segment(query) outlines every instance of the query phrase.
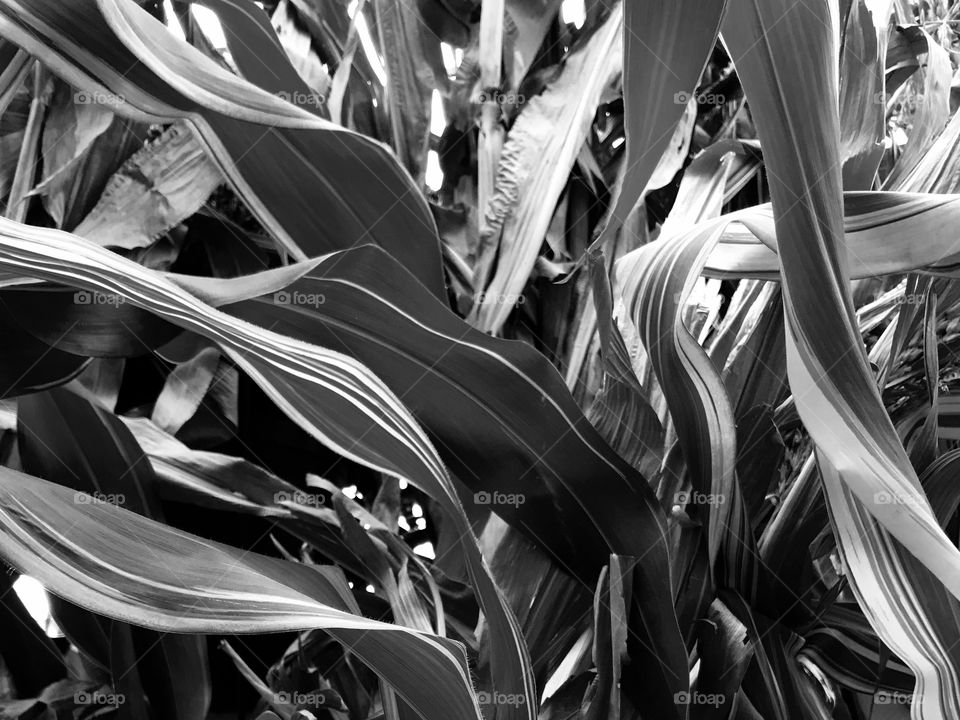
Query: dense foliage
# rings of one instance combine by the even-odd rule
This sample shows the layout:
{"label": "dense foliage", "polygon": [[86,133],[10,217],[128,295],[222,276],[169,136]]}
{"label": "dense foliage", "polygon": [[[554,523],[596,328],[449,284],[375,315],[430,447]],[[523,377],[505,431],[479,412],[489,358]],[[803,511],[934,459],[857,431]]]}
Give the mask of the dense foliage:
{"label": "dense foliage", "polygon": [[502,720],[775,720],[960,717],[960,450],[957,446],[960,172],[958,3],[899,0],[309,0],[0,0],[0,559],[0,718],[38,718]]}

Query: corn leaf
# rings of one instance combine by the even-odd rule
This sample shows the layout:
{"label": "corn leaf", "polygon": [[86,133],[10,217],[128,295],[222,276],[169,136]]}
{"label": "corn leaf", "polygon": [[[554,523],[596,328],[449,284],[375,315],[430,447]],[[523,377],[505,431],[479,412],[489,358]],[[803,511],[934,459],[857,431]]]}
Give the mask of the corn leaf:
{"label": "corn leaf", "polygon": [[927,53],[921,102],[917,104],[911,120],[912,130],[906,147],[884,182],[884,187],[891,190],[931,192],[933,188],[922,186],[925,167],[929,167],[930,160],[925,158],[935,140],[940,136],[950,118],[950,88],[953,72],[948,52],[922,28],[917,28],[926,41]]}
{"label": "corn leaf", "polygon": [[105,246],[131,249],[150,245],[163,234],[197,211],[217,186],[223,182],[223,176],[187,126],[173,125],[157,139],[130,158],[110,179],[98,203],[72,232]]}
{"label": "corn leaf", "polygon": [[[109,498],[131,511],[158,521],[163,521],[156,478],[143,452],[120,419],[65,390],[57,389],[23,398],[18,403],[18,440],[23,470],[81,493],[80,502]],[[139,649],[126,666],[111,658],[111,670],[122,677],[129,671],[140,674],[139,682],[153,702],[166,716],[180,720],[203,720],[209,709],[211,691],[205,639],[189,635],[161,635],[151,632],[139,632],[123,623],[113,623],[110,631],[112,637]],[[77,610],[66,617],[73,623],[94,623],[93,615]],[[158,655],[162,660],[151,665],[150,660]],[[57,616],[61,624],[66,618]],[[75,628],[65,625],[67,632]],[[159,653],[147,654],[155,648]]]}
{"label": "corn leaf", "polygon": [[[479,601],[489,623],[497,691],[528,698],[535,697],[526,651],[515,619],[492,580],[450,477],[428,438],[403,404],[367,367],[345,355],[263,329],[213,309],[157,273],[67,233],[0,221],[0,269],[82,286],[89,291],[106,294],[149,312],[218,343],[224,352],[257,383],[277,406],[314,438],[345,457],[397,477],[409,479],[437,500],[453,521]],[[526,717],[534,703],[512,706],[513,715]]]}
{"label": "corn leaf", "polygon": [[[612,548],[645,550],[651,568],[662,567],[663,518],[646,481],[609,449],[575,405],[555,370],[543,356],[523,344],[491,338],[473,329],[429,297],[396,262],[372,246],[330,256],[282,291],[285,302],[277,302],[278,294],[226,307],[226,311],[256,325],[274,327],[278,332],[349,352],[368,366],[401,397],[436,440],[438,448],[456,476],[481,498],[491,498],[491,508],[528,534],[569,572],[592,584]],[[517,493],[522,503],[496,502],[497,493]],[[448,421],[451,412],[471,420],[469,427],[458,427]],[[295,302],[323,297],[323,303]]]}
{"label": "corn leaf", "polygon": [[439,39],[423,25],[418,7],[403,0],[372,0],[381,46],[392,50],[385,54],[387,81],[387,103],[394,147],[399,157],[418,183],[422,186],[425,175],[427,152],[429,147],[431,98],[434,84],[431,56],[439,56]]}
{"label": "corn leaf", "polygon": [[[959,253],[951,227],[960,213],[960,195],[874,192],[843,192],[843,237],[851,279],[920,270],[947,275],[955,273]],[[711,277],[730,277],[778,280],[780,274],[778,262],[778,237],[771,205],[765,204],[723,215],[724,221],[729,223],[707,261],[704,272]],[[914,242],[918,232],[925,238],[923,243]]]}
{"label": "corn leaf", "polygon": [[884,88],[885,66],[888,33],[887,28],[890,0],[869,3],[865,0],[853,0],[849,3],[843,25],[843,41],[840,59],[840,77],[839,94],[841,125],[841,158],[845,161],[851,157],[873,151],[884,134],[885,99]]}
{"label": "corn leaf", "polygon": [[603,234],[607,238],[622,226],[645,190],[691,98],[695,96],[696,85],[716,41],[726,1],[712,0],[707,2],[659,0],[655,2],[625,3],[623,40],[624,56],[624,99],[626,144],[625,173]]}
{"label": "corn leaf", "polygon": [[216,14],[223,30],[230,56],[242,76],[259,87],[290,101],[306,110],[322,115],[322,105],[316,89],[307,84],[294,67],[263,8],[247,0],[191,0],[191,3],[208,8]]}
{"label": "corn leaf", "polygon": [[[438,239],[431,213],[416,186],[386,148],[370,139],[341,128],[220,68],[202,53],[173,36],[160,23],[130,0],[85,0],[67,4],[46,0],[24,4],[12,0],[0,4],[0,34],[31,52],[43,55],[51,68],[75,86],[128,117],[155,122],[183,119],[192,125],[226,177],[278,243],[294,257],[301,258],[372,241],[388,249],[439,295],[442,287]],[[321,204],[325,212],[314,212]]]}
{"label": "corn leaf", "polygon": [[580,47],[571,52],[559,74],[543,92],[529,101],[512,127],[501,154],[495,182],[496,192],[485,208],[480,250],[476,270],[476,287],[483,292],[476,298],[470,321],[482,331],[497,332],[512,309],[532,270],[570,172],[590,129],[603,91],[621,69],[622,57],[617,48],[623,17],[622,5],[617,3],[604,21]]}
{"label": "corn leaf", "polygon": [[[848,259],[842,251],[844,233],[839,141],[838,92],[835,8],[825,2],[799,8],[786,2],[755,3],[751,0],[734,0],[724,29],[757,122],[770,179],[784,288],[789,378],[799,412],[814,441],[834,531],[858,602],[876,631],[911,668],[918,679],[912,711],[914,718],[955,717],[960,706],[955,638],[960,552],[941,530],[881,402],[855,322],[849,285]],[[789,92],[783,92],[782,78],[793,77]]]}
{"label": "corn leaf", "polygon": [[[86,608],[126,622],[172,633],[251,633],[319,628],[328,631],[394,687],[422,718],[480,718],[463,649],[450,641],[338,610],[339,596],[325,575],[313,568],[239,550],[170,528],[109,503],[75,503],[73,491],[3,467],[0,471],[0,552],[7,561],[41,581],[49,590]],[[428,686],[421,681],[425,671],[437,680]]]}

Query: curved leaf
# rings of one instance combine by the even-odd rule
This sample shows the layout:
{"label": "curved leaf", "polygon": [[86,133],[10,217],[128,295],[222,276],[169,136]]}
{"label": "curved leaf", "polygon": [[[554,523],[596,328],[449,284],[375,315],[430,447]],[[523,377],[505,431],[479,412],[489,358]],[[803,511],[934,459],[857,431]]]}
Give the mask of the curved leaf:
{"label": "curved leaf", "polygon": [[[550,554],[587,583],[593,583],[611,548],[632,549],[639,556],[663,542],[663,519],[648,483],[610,450],[576,406],[552,365],[541,355],[522,343],[494,339],[472,328],[435,300],[383,251],[370,247],[329,256],[280,293],[226,307],[227,311],[250,322],[326,346],[343,349],[364,362],[398,394],[437,440],[438,448],[457,476],[477,493],[519,493],[524,502],[491,507],[537,540]],[[449,422],[450,413],[471,420],[468,427]],[[581,521],[585,512],[590,524]]]}
{"label": "curved leaf", "polygon": [[470,320],[483,331],[497,332],[505,321],[531,272],[576,158],[587,137],[604,89],[622,67],[622,56],[618,50],[623,14],[622,5],[618,1],[604,21],[584,43],[570,54],[556,79],[540,94],[528,102],[512,127],[501,153],[494,185],[496,191],[485,208],[479,255],[476,269],[478,293]]}
{"label": "curved leaf", "polygon": [[188,127],[174,125],[167,129],[161,136],[128,159],[120,169],[112,175],[96,205],[72,232],[106,246],[130,249],[149,246],[162,235],[198,210],[223,179],[217,167],[207,155]]}
{"label": "curved leaf", "polygon": [[849,259],[844,251],[839,117],[835,111],[838,95],[836,7],[826,1],[797,7],[786,0],[733,0],[724,31],[746,91],[761,138],[769,174],[783,280],[789,378],[801,418],[814,441],[834,532],[857,600],[876,631],[911,668],[918,679],[911,713],[914,718],[950,718],[960,714],[960,653],[955,642],[960,593],[960,551],[941,530],[882,403],[856,323],[849,285]]}
{"label": "curved leaf", "polygon": [[[854,279],[919,270],[948,275],[956,274],[960,256],[953,227],[960,217],[960,195],[878,192],[844,192],[843,197],[843,230],[850,278]],[[774,224],[774,211],[769,203],[722,216],[729,224],[707,261],[704,272],[709,276],[780,280],[777,234]],[[916,243],[916,237],[924,237],[924,243]]]}
{"label": "curved leaf", "polygon": [[191,3],[208,8],[218,16],[231,57],[243,77],[262,89],[292,101],[307,110],[322,115],[318,97],[293,66],[276,33],[265,10],[250,0],[191,0]]}
{"label": "curved leaf", "polygon": [[442,292],[439,245],[433,218],[419,190],[388,150],[377,142],[333,124],[223,70],[201,52],[174,37],[164,26],[130,0],[81,0],[65,4],[55,0],[5,1],[0,4],[0,35],[41,56],[55,72],[120,114],[154,122],[181,119],[191,123],[229,181],[262,223],[292,256],[302,258],[373,241],[389,250],[439,296]]}
{"label": "curved leaf", "polygon": [[[529,661],[518,624],[491,577],[455,488],[433,446],[404,405],[366,366],[343,354],[269,331],[215,310],[159,274],[70,234],[0,220],[0,269],[83,287],[94,292],[109,293],[176,325],[195,332],[217,343],[263,390],[284,413],[317,440],[342,455],[367,466],[413,482],[439,502],[453,523],[479,603],[491,628],[491,649],[496,691],[528,698],[536,698]],[[532,712],[535,705],[532,700],[509,710],[519,718]]]}
{"label": "curved leaf", "polygon": [[[463,649],[452,642],[399,626],[374,621],[337,609],[340,599],[325,575],[311,567],[242,551],[194,536],[107,503],[75,503],[73,491],[2,467],[0,475],[0,556],[38,580],[50,591],[88,609],[127,622],[170,633],[256,633],[319,628],[334,636],[386,680],[424,719],[480,718]],[[421,681],[424,672],[437,679],[428,686]]]}

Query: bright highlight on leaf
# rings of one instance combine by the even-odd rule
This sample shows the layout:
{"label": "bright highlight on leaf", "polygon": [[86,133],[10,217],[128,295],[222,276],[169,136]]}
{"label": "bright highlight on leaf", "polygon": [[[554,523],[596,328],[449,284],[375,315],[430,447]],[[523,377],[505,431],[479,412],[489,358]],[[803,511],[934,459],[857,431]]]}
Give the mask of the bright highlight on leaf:
{"label": "bright highlight on leaf", "polygon": [[954,79],[960,72],[957,4],[867,0],[646,0],[642,2],[383,0],[0,0],[0,565],[0,716],[14,718],[437,720],[954,720],[960,716],[960,485],[960,241],[960,123]]}

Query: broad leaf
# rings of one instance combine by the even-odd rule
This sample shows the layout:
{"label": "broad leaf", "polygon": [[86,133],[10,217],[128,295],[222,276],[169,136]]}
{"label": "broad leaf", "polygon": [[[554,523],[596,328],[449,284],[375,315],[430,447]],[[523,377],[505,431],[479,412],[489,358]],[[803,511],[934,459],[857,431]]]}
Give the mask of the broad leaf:
{"label": "broad leaf", "polygon": [[[0,552],[6,560],[37,579],[51,591],[91,610],[162,632],[226,634],[256,633],[319,628],[329,632],[396,689],[424,719],[480,718],[463,649],[449,641],[398,626],[370,620],[335,608],[341,603],[330,578],[314,568],[247,552],[187,534],[107,503],[74,503],[74,491],[4,468],[0,472]],[[424,671],[437,681],[426,686],[422,680]]]}
{"label": "broad leaf", "polygon": [[[843,212],[839,166],[839,119],[837,113],[837,74],[836,19],[828,3],[792,7],[787,0],[758,4],[748,0],[733,0],[724,30],[746,90],[761,137],[770,179],[785,300],[788,370],[799,413],[814,440],[833,526],[856,597],[875,630],[917,675],[917,687],[912,711],[915,718],[947,718],[960,713],[959,654],[956,644],[957,600],[960,596],[960,552],[940,528],[880,399],[854,319],[843,240]],[[795,79],[784,93],[783,77]]]}
{"label": "broad leaf", "polygon": [[[528,698],[535,696],[529,662],[517,622],[492,580],[454,486],[432,444],[402,402],[366,366],[346,355],[266,330],[213,309],[157,273],[67,233],[0,221],[0,269],[82,286],[88,290],[112,296],[216,342],[227,355],[258,384],[277,406],[314,438],[341,455],[388,474],[410,480],[438,501],[453,523],[477,597],[491,628],[491,648],[496,691]],[[512,706],[517,718],[532,712],[533,702]],[[642,532],[655,534],[655,526],[647,525]]]}
{"label": "broad leaf", "polygon": [[626,174],[614,200],[608,224],[603,230],[602,241],[620,229],[645,190],[691,97],[696,95],[696,86],[716,41],[727,0],[657,0],[643,3],[625,2],[623,41],[624,53],[624,99],[626,142]]}
{"label": "broad leaf", "polygon": [[199,51],[174,37],[164,26],[130,0],[82,0],[67,4],[51,0],[24,3],[8,0],[0,4],[0,35],[45,58],[50,67],[72,84],[120,113],[140,120],[165,121],[180,119],[191,123],[229,181],[285,251],[300,259],[370,241],[387,248],[439,296],[442,288],[439,247],[434,222],[422,194],[386,148],[376,142],[335,125],[225,71]]}
{"label": "broad leaf", "polygon": [[128,160],[110,179],[98,203],[73,231],[104,246],[129,249],[148,246],[162,235],[198,210],[217,186],[223,182],[223,176],[188,127],[174,125]]}

